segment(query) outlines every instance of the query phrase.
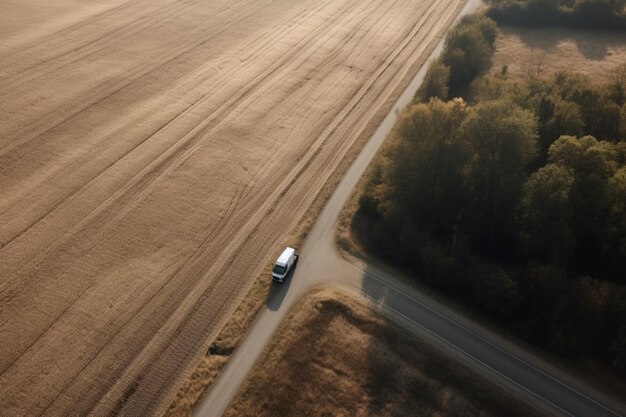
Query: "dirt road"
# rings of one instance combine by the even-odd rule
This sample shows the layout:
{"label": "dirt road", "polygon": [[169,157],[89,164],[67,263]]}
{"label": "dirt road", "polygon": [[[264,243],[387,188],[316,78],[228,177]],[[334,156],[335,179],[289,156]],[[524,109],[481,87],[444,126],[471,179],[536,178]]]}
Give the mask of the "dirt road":
{"label": "dirt road", "polygon": [[166,407],[181,380],[190,372],[250,283],[281,246],[344,155],[418,59],[425,57],[464,2],[460,0],[210,0],[103,0],[98,2],[25,0],[0,0],[0,341],[0,411],[7,416],[128,415],[156,415]]}

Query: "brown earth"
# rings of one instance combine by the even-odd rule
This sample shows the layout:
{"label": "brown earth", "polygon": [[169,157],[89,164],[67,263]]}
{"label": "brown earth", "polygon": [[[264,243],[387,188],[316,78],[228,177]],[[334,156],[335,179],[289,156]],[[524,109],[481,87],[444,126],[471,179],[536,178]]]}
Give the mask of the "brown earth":
{"label": "brown earth", "polygon": [[541,78],[548,77],[559,71],[567,71],[583,74],[599,81],[608,80],[612,73],[621,65],[626,65],[626,32],[580,30],[553,28],[530,28],[503,26],[496,41],[496,51],[493,58],[492,72],[499,72],[503,65],[507,65],[509,75],[525,78],[529,76],[536,77],[538,72]]}
{"label": "brown earth", "polygon": [[293,416],[466,416],[485,417],[497,415],[518,416],[543,415],[514,396],[459,363],[455,357],[411,335],[404,329],[388,321],[359,299],[346,294],[323,290],[306,297],[298,304],[283,323],[271,346],[248,379],[226,414],[227,417],[243,416],[268,417]]}
{"label": "brown earth", "polygon": [[169,405],[178,385],[192,371],[251,282],[279,250],[344,155],[412,65],[447,26],[463,1],[247,0],[232,1],[104,0],[98,2],[23,0],[0,0],[0,340],[0,411],[9,416],[67,415],[155,415]]}

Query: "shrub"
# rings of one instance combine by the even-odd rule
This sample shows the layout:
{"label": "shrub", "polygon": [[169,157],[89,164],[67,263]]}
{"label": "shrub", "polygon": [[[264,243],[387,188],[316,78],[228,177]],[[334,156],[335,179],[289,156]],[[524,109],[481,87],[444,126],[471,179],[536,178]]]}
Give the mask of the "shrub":
{"label": "shrub", "polygon": [[518,283],[510,277],[508,273],[501,269],[489,264],[485,264],[475,267],[472,273],[472,294],[475,304],[489,313],[497,314],[499,317],[491,317],[500,320],[505,319],[515,314],[518,310],[522,301],[522,297],[518,287]]}
{"label": "shrub", "polygon": [[446,66],[439,59],[430,66],[421,85],[416,94],[416,99],[421,102],[425,102],[433,98],[437,98],[443,100],[448,100],[449,89],[450,67]]}
{"label": "shrub", "polygon": [[451,31],[446,40],[446,47],[442,57],[443,63],[450,67],[450,89],[453,95],[457,94],[462,90],[469,86],[474,79],[480,74],[489,69],[491,65],[492,48],[485,39],[479,27],[472,25],[466,25],[457,27]]}
{"label": "shrub", "polygon": [[489,46],[494,46],[498,31],[496,22],[489,18],[483,14],[478,14],[474,14],[466,15],[460,20],[459,26],[473,26],[477,27],[480,31],[484,40],[486,41]]}
{"label": "shrub", "polygon": [[421,274],[427,282],[437,288],[445,290],[454,293],[461,294],[467,287],[467,277],[462,265],[457,258],[447,253],[437,244],[430,242],[423,247],[420,254],[421,264]]}

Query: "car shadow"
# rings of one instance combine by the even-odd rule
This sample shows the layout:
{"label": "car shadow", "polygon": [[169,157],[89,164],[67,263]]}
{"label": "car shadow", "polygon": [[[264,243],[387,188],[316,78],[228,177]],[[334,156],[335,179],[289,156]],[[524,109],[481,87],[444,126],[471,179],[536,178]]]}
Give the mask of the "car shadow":
{"label": "car shadow", "polygon": [[266,307],[272,311],[277,311],[280,307],[289,289],[294,273],[297,268],[297,261],[287,275],[284,281],[280,283],[273,281],[272,282],[268,291]]}

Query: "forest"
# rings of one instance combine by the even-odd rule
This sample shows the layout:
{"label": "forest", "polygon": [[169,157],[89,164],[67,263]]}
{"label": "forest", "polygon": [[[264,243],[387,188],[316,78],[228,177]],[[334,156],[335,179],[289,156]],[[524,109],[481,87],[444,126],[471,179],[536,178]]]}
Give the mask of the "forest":
{"label": "forest", "polygon": [[358,208],[352,220],[352,232],[370,253],[408,269],[417,279],[454,298],[526,340],[570,359],[597,358],[626,376],[626,140],[626,65],[615,69],[605,82],[595,82],[575,73],[559,73],[548,79],[510,79],[504,66],[498,74],[484,75],[490,67],[497,31],[496,22],[482,14],[465,16],[448,35],[442,57],[431,66],[413,104],[402,114],[392,134],[370,168]]}

